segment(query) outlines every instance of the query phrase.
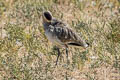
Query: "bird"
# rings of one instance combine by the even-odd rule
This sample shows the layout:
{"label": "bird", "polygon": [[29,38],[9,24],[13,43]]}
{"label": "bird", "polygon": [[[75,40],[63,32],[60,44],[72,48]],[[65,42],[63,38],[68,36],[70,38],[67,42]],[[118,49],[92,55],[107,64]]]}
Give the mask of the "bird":
{"label": "bird", "polygon": [[53,17],[50,11],[44,11],[42,14],[42,22],[45,34],[45,35],[49,41],[53,43],[53,44],[57,46],[56,50],[57,50],[58,53],[56,61],[56,65],[57,65],[59,57],[61,53],[60,52],[60,48],[63,48],[64,47],[66,51],[66,56],[68,61],[68,47],[71,46],[78,46],[78,47],[80,46],[86,48],[89,46],[89,43],[88,43],[79,36],[76,32],[71,29],[69,25],[60,20],[57,20],[59,19]]}

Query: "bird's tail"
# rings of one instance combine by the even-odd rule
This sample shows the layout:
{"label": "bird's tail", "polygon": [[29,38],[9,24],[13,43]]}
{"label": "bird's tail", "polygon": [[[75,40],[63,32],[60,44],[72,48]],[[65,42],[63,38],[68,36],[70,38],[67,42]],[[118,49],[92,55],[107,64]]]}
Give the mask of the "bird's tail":
{"label": "bird's tail", "polygon": [[89,47],[89,43],[84,41],[79,41],[81,42],[74,42],[68,43],[68,45],[79,46],[86,48]]}

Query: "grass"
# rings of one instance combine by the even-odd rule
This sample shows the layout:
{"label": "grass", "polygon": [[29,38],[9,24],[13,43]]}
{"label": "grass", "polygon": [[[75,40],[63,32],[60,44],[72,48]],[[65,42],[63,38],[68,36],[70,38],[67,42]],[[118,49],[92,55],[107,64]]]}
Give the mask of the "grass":
{"label": "grass", "polygon": [[[0,39],[0,80],[56,80],[98,80],[115,80],[115,79],[119,80],[120,70],[120,27],[120,2],[116,0],[93,0],[95,1],[89,0],[52,0],[10,0],[6,1],[2,0],[0,2]],[[75,31],[79,33],[80,36],[90,43],[90,47],[84,51],[82,48],[70,48],[69,51],[70,64],[66,67],[66,56],[64,53],[65,51],[61,49],[62,54],[60,58],[59,63],[57,67],[55,67],[55,63],[57,55],[53,45],[48,41],[44,34],[41,17],[42,12],[46,10],[51,11],[55,17],[64,21],[68,23]]]}

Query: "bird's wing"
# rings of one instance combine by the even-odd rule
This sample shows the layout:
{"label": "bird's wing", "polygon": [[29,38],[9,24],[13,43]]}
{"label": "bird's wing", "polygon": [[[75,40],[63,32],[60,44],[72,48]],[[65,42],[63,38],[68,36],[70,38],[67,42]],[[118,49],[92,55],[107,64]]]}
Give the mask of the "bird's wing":
{"label": "bird's wing", "polygon": [[69,42],[78,40],[78,38],[74,32],[70,29],[66,27],[56,27],[55,30],[56,35],[61,42],[68,43]]}
{"label": "bird's wing", "polygon": [[54,33],[60,41],[64,43],[69,45],[82,46],[84,43],[84,41],[76,34],[77,33],[70,28],[69,27],[68,28],[66,24],[61,22],[62,21],[57,21],[53,23],[52,26],[54,26]]}

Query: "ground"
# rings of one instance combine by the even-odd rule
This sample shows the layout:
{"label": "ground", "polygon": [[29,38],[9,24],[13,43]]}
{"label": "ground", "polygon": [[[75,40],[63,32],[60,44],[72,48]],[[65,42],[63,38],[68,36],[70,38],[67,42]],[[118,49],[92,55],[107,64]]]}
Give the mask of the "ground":
{"label": "ground", "polygon": [[[120,25],[120,0],[0,0],[0,80],[120,80]],[[41,16],[43,11],[47,11],[48,9],[52,13],[54,17],[63,21],[68,24],[70,28],[77,32],[81,37],[87,41],[90,45],[88,49],[69,47],[69,58],[70,62],[68,65],[67,62],[66,57],[64,49],[61,49],[62,54],[59,61],[57,66],[55,66],[56,56],[57,58],[57,52],[55,49],[54,45],[49,42],[45,36],[44,33]]]}

